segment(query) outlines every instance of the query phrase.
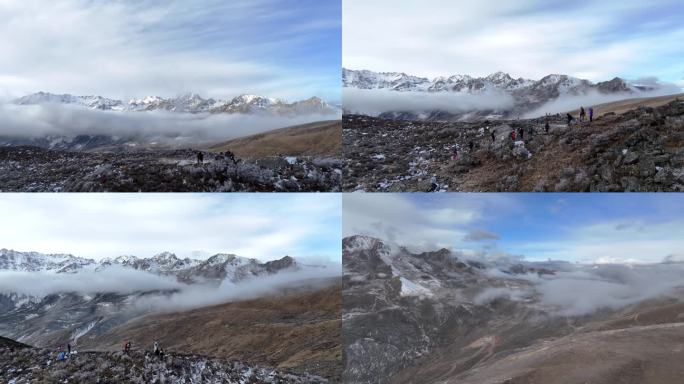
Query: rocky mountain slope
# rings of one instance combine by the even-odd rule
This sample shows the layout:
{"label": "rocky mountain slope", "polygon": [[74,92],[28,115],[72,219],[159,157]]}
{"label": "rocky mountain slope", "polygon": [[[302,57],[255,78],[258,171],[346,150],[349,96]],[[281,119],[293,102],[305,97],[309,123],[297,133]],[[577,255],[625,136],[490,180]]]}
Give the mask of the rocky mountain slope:
{"label": "rocky mountain slope", "polygon": [[0,146],[0,190],[19,192],[45,191],[50,192],[106,192],[220,192],[241,191],[296,192],[311,191],[330,192],[339,191],[341,180],[341,161],[327,156],[269,156],[248,160],[236,158],[237,162],[220,154],[204,152],[204,164],[198,165],[196,158],[198,150],[156,150],[133,152],[91,152],[51,150],[30,146]]}
{"label": "rocky mountain slope", "polygon": [[[564,116],[557,115],[537,119],[450,123],[393,121],[357,115],[345,115],[343,123],[343,146],[345,161],[343,191],[427,191],[432,189],[431,177],[435,177],[439,191],[684,191],[684,100],[673,98],[667,104],[654,107],[639,107],[620,114],[606,111],[591,123],[574,121],[570,126]],[[549,133],[543,128],[547,118],[550,124]],[[510,134],[516,130],[516,139],[512,140]]]}
{"label": "rocky mountain slope", "polygon": [[57,353],[53,350],[30,348],[12,350],[0,347],[0,379],[3,383],[24,384],[41,382],[58,383],[72,382],[83,383],[191,383],[195,384],[206,383],[230,383],[237,384],[278,383],[298,384],[311,383],[327,383],[326,379],[314,375],[293,373],[286,370],[269,369],[238,361],[230,361],[198,355],[175,353],[167,353],[162,359],[148,352],[134,351],[126,355],[119,352],[84,352],[74,353],[64,360],[57,360]]}
{"label": "rocky mountain slope", "polygon": [[[684,355],[681,345],[684,308],[684,290],[680,287],[663,296],[655,295],[614,306],[599,306],[593,310],[587,310],[584,302],[590,298],[575,297],[573,302],[582,310],[573,312],[550,302],[548,285],[563,279],[590,274],[616,287],[649,272],[650,267],[634,270],[617,266],[583,266],[560,262],[531,263],[514,259],[476,260],[445,249],[414,254],[405,248],[370,237],[354,236],[343,239],[344,278],[343,283],[343,333],[345,360],[344,380],[357,383],[411,383],[419,376],[424,383],[504,383],[530,384],[541,382],[568,383],[586,382],[607,383],[666,383],[668,378],[680,377],[684,370],[676,361]],[[560,286],[567,287],[568,280],[562,280]],[[653,267],[661,272],[668,268]],[[588,284],[580,279],[577,284]]]}
{"label": "rocky mountain slope", "polygon": [[[287,273],[296,277],[305,267],[320,270],[323,266],[303,266],[289,256],[263,263],[257,260],[226,254],[217,254],[205,260],[181,259],[170,253],[164,253],[148,258],[125,256],[98,261],[66,255],[48,255],[32,252],[25,253],[2,249],[0,253],[0,263],[4,278],[36,283],[30,278],[34,273],[53,282],[36,288],[4,284],[0,297],[0,334],[37,346],[70,340],[74,343],[84,336],[102,334],[138,316],[161,310],[154,303],[165,304],[175,295],[181,295],[185,292],[207,295],[215,294],[216,290],[227,284],[237,290],[244,284],[253,284],[253,281]],[[85,286],[78,281],[90,282]],[[128,287],[125,282],[137,285]]]}
{"label": "rocky mountain slope", "polygon": [[[394,110],[390,108],[378,116],[389,119],[410,120],[447,121],[497,119],[513,118],[538,108],[546,103],[564,96],[578,96],[593,93],[607,95],[621,95],[634,97],[644,92],[657,90],[657,86],[632,83],[617,77],[609,81],[595,83],[570,76],[558,74],[552,74],[537,80],[514,78],[507,73],[499,72],[483,77],[473,77],[466,75],[443,76],[431,79],[408,75],[404,73],[388,72],[381,73],[365,70],[357,70],[343,69],[343,87],[365,90],[383,90],[401,92],[413,92],[435,94],[482,95],[487,94],[511,97],[512,106],[493,108],[474,108],[457,112],[448,112],[437,108],[420,111]],[[359,113],[356,111],[347,109],[346,113]]]}
{"label": "rocky mountain slope", "polygon": [[92,333],[79,339],[78,344],[80,350],[119,351],[124,340],[131,340],[134,346],[150,346],[157,339],[167,351],[200,354],[288,370],[294,372],[315,374],[333,382],[339,382],[342,369],[341,358],[341,291],[340,278],[329,281],[311,281],[313,285],[287,290],[280,295],[228,303],[186,311],[150,315],[132,320],[103,334]]}
{"label": "rocky mountain slope", "polygon": [[109,99],[101,96],[77,96],[69,94],[55,94],[44,92],[38,92],[15,100],[14,103],[20,105],[51,104],[60,104],[71,105],[93,109],[115,111],[155,111],[159,110],[182,113],[212,113],[267,114],[281,116],[294,116],[310,114],[336,114],[337,110],[319,98],[315,97],[290,103],[280,99],[268,98],[255,95],[241,95],[229,100],[205,99],[193,92],[172,98],[164,98],[156,96],[150,96],[139,99],[132,99],[126,103],[120,100]]}

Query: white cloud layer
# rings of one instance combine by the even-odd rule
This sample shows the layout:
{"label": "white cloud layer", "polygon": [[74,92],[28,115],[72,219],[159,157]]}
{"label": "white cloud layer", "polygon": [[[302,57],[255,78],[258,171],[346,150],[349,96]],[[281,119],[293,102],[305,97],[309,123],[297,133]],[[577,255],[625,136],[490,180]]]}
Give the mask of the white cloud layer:
{"label": "white cloud layer", "polygon": [[652,299],[667,297],[681,297],[681,289],[684,285],[684,264],[655,264],[632,266],[620,264],[611,264],[592,266],[580,265],[576,266],[570,265],[557,271],[556,275],[539,277],[535,273],[517,277],[528,280],[534,284],[528,289],[486,288],[475,297],[475,303],[484,304],[500,298],[516,301],[529,301],[536,296],[545,310],[559,316],[579,316],[589,314],[602,309],[618,309]]}
{"label": "white cloud layer", "polygon": [[127,112],[94,110],[81,107],[56,104],[22,105],[0,104],[0,136],[5,137],[32,138],[41,138],[46,136],[73,137],[77,135],[104,135],[159,142],[178,147],[200,144],[207,144],[260,133],[279,128],[318,121],[336,119],[337,114],[321,115],[316,114],[291,117],[239,114],[200,114],[178,113],[163,111]]}
{"label": "white cloud layer", "polygon": [[423,112],[437,110],[455,113],[486,109],[504,109],[513,107],[514,101],[510,95],[502,93],[492,93],[470,94],[448,93],[406,92],[400,92],[383,89],[370,90],[353,88],[343,88],[343,104],[346,111],[368,115],[375,116],[384,112],[393,111]]}
{"label": "white cloud layer", "polygon": [[84,295],[91,295],[101,293],[115,293],[125,295],[140,293],[146,293],[141,296],[134,296],[130,306],[125,309],[143,313],[183,310],[245,299],[254,298],[281,293],[284,288],[302,286],[318,287],[330,283],[330,279],[339,278],[342,272],[340,264],[328,264],[325,268],[317,267],[306,267],[297,271],[286,271],[276,274],[247,279],[238,283],[223,281],[219,285],[209,284],[188,285],[177,282],[174,278],[158,276],[150,273],[122,267],[109,267],[100,271],[83,271],[76,274],[57,274],[45,272],[32,272],[0,271],[0,293],[11,293],[39,298],[58,293],[76,293]]}

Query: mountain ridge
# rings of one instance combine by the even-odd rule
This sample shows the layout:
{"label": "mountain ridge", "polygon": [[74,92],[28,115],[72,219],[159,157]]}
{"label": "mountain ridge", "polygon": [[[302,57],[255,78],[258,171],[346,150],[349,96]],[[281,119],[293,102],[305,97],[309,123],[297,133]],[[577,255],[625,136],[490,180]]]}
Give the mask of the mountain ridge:
{"label": "mountain ridge", "polygon": [[[456,99],[452,101],[439,99],[439,105],[431,106],[417,106],[415,100],[407,99],[408,105],[385,107],[383,111],[371,113],[381,118],[393,120],[456,121],[498,120],[515,118],[538,110],[546,104],[568,97],[585,97],[624,98],[644,96],[654,93],[669,93],[668,85],[660,83],[642,84],[631,82],[619,77],[594,83],[588,80],[562,74],[550,74],[537,80],[526,79],[521,77],[515,78],[505,72],[498,72],[482,77],[475,77],[468,75],[439,76],[433,79],[415,76],[400,72],[377,72],[366,70],[354,70],[343,68],[342,83],[344,89],[355,89],[359,91],[378,91],[397,92],[397,96],[409,93],[432,95],[450,95],[469,98],[464,100]],[[365,103],[344,108],[344,114],[364,114]],[[478,101],[471,106],[470,101]],[[351,95],[351,104],[355,104]]]}
{"label": "mountain ridge", "polygon": [[13,103],[19,105],[54,104],[61,104],[74,105],[98,110],[135,112],[160,110],[179,113],[208,113],[212,114],[223,113],[255,114],[260,113],[288,116],[311,114],[331,114],[336,113],[336,109],[320,98],[315,96],[302,100],[289,103],[281,99],[245,94],[240,95],[228,100],[215,99],[211,98],[205,99],[194,93],[188,93],[175,97],[166,98],[157,96],[147,96],[139,99],[133,98],[127,102],[95,95],[80,96],[69,94],[57,94],[41,91],[15,99]]}

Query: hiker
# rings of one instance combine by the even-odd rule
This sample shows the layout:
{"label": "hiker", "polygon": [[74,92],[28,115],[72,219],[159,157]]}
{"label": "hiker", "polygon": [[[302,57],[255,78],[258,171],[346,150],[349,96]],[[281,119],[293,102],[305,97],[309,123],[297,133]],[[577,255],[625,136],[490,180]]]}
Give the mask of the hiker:
{"label": "hiker", "polygon": [[582,122],[584,121],[586,114],[585,110],[582,105],[580,108],[580,114],[579,121]]}
{"label": "hiker", "polygon": [[546,119],[545,124],[545,131],[548,136],[549,132],[550,127],[548,119]]}
{"label": "hiker", "polygon": [[131,342],[129,341],[127,341],[124,343],[123,352],[128,355],[130,353],[131,347]]}
{"label": "hiker", "polygon": [[437,182],[436,174],[431,177],[431,185],[428,191],[426,192],[434,192],[439,188],[439,184]]}
{"label": "hiker", "polygon": [[70,356],[71,352],[71,345],[69,342],[67,345],[67,352]]}
{"label": "hiker", "polygon": [[474,148],[474,141],[470,140],[472,141],[469,141],[469,152],[472,153]]}
{"label": "hiker", "polygon": [[589,107],[589,121],[592,122],[593,122],[593,116],[594,112],[593,107]]}
{"label": "hiker", "polygon": [[523,127],[521,127],[517,130],[519,131],[520,140],[524,140],[524,131]]}
{"label": "hiker", "polygon": [[516,131],[514,130],[512,130],[510,134],[510,137],[512,141],[515,141],[516,139]]}
{"label": "hiker", "polygon": [[154,354],[158,356],[160,352],[160,347],[158,341],[154,341],[153,348],[154,350]]}
{"label": "hiker", "polygon": [[496,138],[495,133],[493,130],[491,133],[491,137],[492,143],[495,142]]}
{"label": "hiker", "polygon": [[202,165],[203,163],[203,153],[199,151],[197,153],[197,163],[198,165]]}
{"label": "hiker", "polygon": [[569,113],[567,113],[567,121],[568,126],[570,126],[573,119],[573,116]]}
{"label": "hiker", "polygon": [[164,358],[165,353],[164,352],[163,348],[160,348],[159,355],[160,359],[163,360]]}
{"label": "hiker", "polygon": [[458,147],[456,146],[454,146],[452,152],[452,160],[457,161],[458,161],[459,156],[458,151]]}

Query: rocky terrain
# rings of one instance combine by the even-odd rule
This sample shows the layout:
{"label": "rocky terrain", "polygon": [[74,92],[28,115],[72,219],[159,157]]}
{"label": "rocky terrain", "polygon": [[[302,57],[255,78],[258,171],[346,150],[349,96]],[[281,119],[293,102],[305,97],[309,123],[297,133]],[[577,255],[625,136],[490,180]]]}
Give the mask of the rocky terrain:
{"label": "rocky terrain", "polygon": [[[588,298],[577,297],[582,292],[570,293],[572,300],[556,302],[550,299],[556,293],[548,287],[558,282],[563,295],[572,279],[581,276],[577,286],[598,280],[621,289],[648,275],[653,267],[660,274],[670,268],[681,270],[683,265],[645,266],[637,269],[616,265],[584,266],[561,262],[526,262],[519,260],[477,260],[445,249],[415,254],[403,247],[365,236],[354,236],[343,239],[343,339],[345,363],[344,381],[359,383],[412,383],[419,376],[422,383],[487,383],[498,384],[567,383],[627,383],[656,384],[676,382],[684,371],[679,361],[683,356],[684,282],[675,273],[673,287],[669,294],[642,297],[616,305],[610,300],[592,310],[585,306],[603,293],[598,289]],[[588,274],[593,274],[594,278],[583,280]]]}
{"label": "rocky terrain", "polygon": [[52,150],[31,146],[0,146],[0,190],[6,192],[227,192],[235,191],[246,192],[327,192],[338,191],[341,183],[341,162],[335,158],[320,156],[269,156],[257,159],[234,161],[219,154],[205,151],[203,165],[197,164],[196,150],[146,150],[134,152],[93,152]]}
{"label": "rocky terrain", "polygon": [[[344,115],[343,120],[343,147],[345,160],[343,184],[344,191],[489,191],[684,191],[684,101],[674,97],[669,103],[655,107],[637,107],[621,114],[605,111],[591,123],[574,121],[570,126],[564,116],[557,115],[549,116],[550,130],[546,134],[544,125],[547,118],[475,122],[452,122],[396,121],[357,115]],[[514,141],[510,135],[515,129],[517,136]],[[437,185],[433,186],[431,180],[433,175]]]}
{"label": "rocky terrain", "polygon": [[[413,108],[409,110],[389,106],[378,115],[382,118],[404,120],[445,121],[474,121],[515,118],[535,110],[547,103],[568,96],[601,95],[621,99],[646,95],[650,92],[661,92],[664,85],[658,84],[646,84],[632,83],[617,77],[611,80],[596,83],[566,75],[550,74],[538,80],[515,78],[504,72],[497,72],[485,77],[474,77],[467,75],[442,76],[431,79],[394,72],[376,72],[365,70],[357,70],[343,69],[343,87],[348,89],[369,90],[381,90],[394,92],[439,95],[476,96],[486,95],[489,100],[499,99],[500,103],[475,106],[462,106],[456,110],[453,105],[448,109],[437,107],[420,110]],[[345,106],[345,113],[353,114],[366,112],[353,110]],[[350,101],[347,105],[356,105]]]}
{"label": "rocky terrain", "polygon": [[56,351],[38,348],[11,349],[0,346],[0,382],[11,384],[46,383],[65,383],[69,382],[86,383],[215,383],[251,384],[262,383],[327,383],[325,379],[314,375],[293,373],[286,370],[264,368],[242,362],[219,359],[198,355],[171,352],[160,358],[147,351],[135,350],[128,354],[120,352],[81,352],[73,353],[64,360],[58,360]]}

